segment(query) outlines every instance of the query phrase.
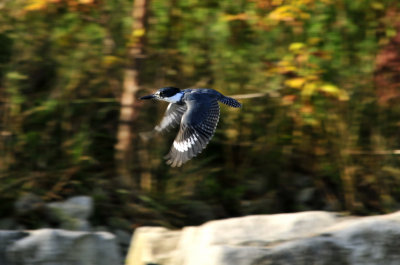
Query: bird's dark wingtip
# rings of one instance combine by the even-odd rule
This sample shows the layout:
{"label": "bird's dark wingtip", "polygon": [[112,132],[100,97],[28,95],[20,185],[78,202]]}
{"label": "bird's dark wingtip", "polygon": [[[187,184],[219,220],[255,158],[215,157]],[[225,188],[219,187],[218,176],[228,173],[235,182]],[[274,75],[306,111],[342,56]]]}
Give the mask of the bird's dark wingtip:
{"label": "bird's dark wingtip", "polygon": [[242,104],[235,99],[229,97],[226,97],[219,99],[219,101],[231,107],[237,108],[241,108],[242,106]]}
{"label": "bird's dark wingtip", "polygon": [[182,158],[177,157],[177,155],[171,154],[171,152],[164,156],[165,161],[166,159],[166,164],[172,167],[181,167],[187,160],[186,161],[181,159]]}

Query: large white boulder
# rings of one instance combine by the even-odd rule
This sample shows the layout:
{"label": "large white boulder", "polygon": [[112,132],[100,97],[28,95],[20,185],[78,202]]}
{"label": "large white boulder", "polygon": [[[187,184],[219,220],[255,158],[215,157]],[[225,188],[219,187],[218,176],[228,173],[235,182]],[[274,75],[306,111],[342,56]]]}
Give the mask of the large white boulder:
{"label": "large white boulder", "polygon": [[359,218],[345,218],[329,212],[304,212],[300,213],[250,216],[209,222],[197,227],[187,227],[180,231],[171,231],[164,228],[143,227],[136,230],[132,242],[127,259],[127,265],[144,265],[149,264],[172,265],[240,265],[319,264],[323,265],[338,264],[400,264],[400,212],[388,215]]}
{"label": "large white boulder", "polygon": [[178,241],[182,232],[176,231],[171,231],[165,228],[159,227],[142,227],[137,229],[133,236],[132,241],[135,247],[132,247],[132,242],[127,256],[127,265],[140,264],[150,264],[154,263],[165,264],[174,264],[173,255],[174,251],[178,249]]}

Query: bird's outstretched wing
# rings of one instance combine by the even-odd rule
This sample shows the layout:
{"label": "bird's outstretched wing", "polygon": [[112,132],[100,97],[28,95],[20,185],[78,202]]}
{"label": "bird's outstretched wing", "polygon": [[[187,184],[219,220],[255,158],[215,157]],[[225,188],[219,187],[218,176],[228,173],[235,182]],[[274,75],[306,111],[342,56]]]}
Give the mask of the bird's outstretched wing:
{"label": "bird's outstretched wing", "polygon": [[168,163],[173,167],[180,166],[198,154],[207,146],[215,131],[219,119],[220,111],[218,102],[216,99],[200,100],[196,100],[196,97],[207,97],[207,95],[197,95],[193,100],[189,100],[186,102],[187,110],[182,117],[180,129],[174,141],[170,151],[166,157]]}
{"label": "bird's outstretched wing", "polygon": [[160,123],[152,130],[147,132],[143,132],[139,134],[142,139],[142,140],[147,141],[153,137],[158,133],[163,133],[179,125],[183,114],[184,114],[187,108],[185,104],[180,104],[170,103],[167,108],[165,113]]}
{"label": "bird's outstretched wing", "polygon": [[173,128],[179,125],[181,121],[181,119],[187,108],[186,104],[181,105],[174,103],[170,103],[167,108],[165,113],[160,123],[154,129],[155,131],[160,133],[163,132],[168,131]]}

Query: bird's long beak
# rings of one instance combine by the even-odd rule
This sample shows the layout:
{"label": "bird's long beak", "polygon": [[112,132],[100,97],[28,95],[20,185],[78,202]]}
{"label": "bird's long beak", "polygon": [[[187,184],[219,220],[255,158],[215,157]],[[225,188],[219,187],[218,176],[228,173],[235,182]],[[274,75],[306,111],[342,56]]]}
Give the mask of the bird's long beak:
{"label": "bird's long beak", "polygon": [[151,99],[155,98],[155,95],[153,94],[145,96],[144,96],[140,98],[142,100],[147,99]]}

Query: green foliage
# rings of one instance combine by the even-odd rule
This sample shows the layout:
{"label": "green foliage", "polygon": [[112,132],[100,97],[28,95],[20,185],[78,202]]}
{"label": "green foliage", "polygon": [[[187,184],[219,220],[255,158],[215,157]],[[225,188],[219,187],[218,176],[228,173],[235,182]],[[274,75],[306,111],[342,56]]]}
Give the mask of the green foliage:
{"label": "green foliage", "polygon": [[[1,136],[0,151],[0,201],[10,200],[27,191],[41,195],[46,201],[83,193],[93,195],[100,206],[94,217],[98,223],[121,223],[119,218],[139,221],[132,225],[151,224],[180,226],[210,219],[244,214],[323,209],[369,214],[397,210],[400,187],[398,153],[393,151],[400,143],[398,135],[400,110],[397,106],[399,80],[389,81],[397,88],[393,91],[380,88],[376,80],[379,75],[400,74],[395,66],[378,71],[378,53],[383,57],[399,35],[400,23],[394,19],[400,15],[397,1],[303,0],[281,1],[258,0],[252,1],[181,0],[165,1],[150,1],[148,23],[146,32],[132,32],[131,1],[56,1],[38,0],[34,1],[8,1],[0,7],[0,58]],[[212,141],[202,154],[179,169],[169,169],[162,161],[174,134],[144,142],[138,137],[133,138],[132,177],[138,185],[147,173],[152,182],[150,190],[128,190],[117,183],[113,159],[119,108],[118,103],[129,44],[144,33],[146,37],[146,59],[142,60],[140,77],[143,87],[154,89],[165,85],[211,87],[228,95],[256,93],[265,93],[262,97],[243,99],[243,108],[238,111],[223,107],[219,127]],[[139,109],[133,127],[135,134],[151,129],[163,113],[165,105],[145,104]],[[197,218],[190,205],[204,213]],[[118,219],[102,222],[111,214]],[[382,98],[392,99],[382,103]]]}

